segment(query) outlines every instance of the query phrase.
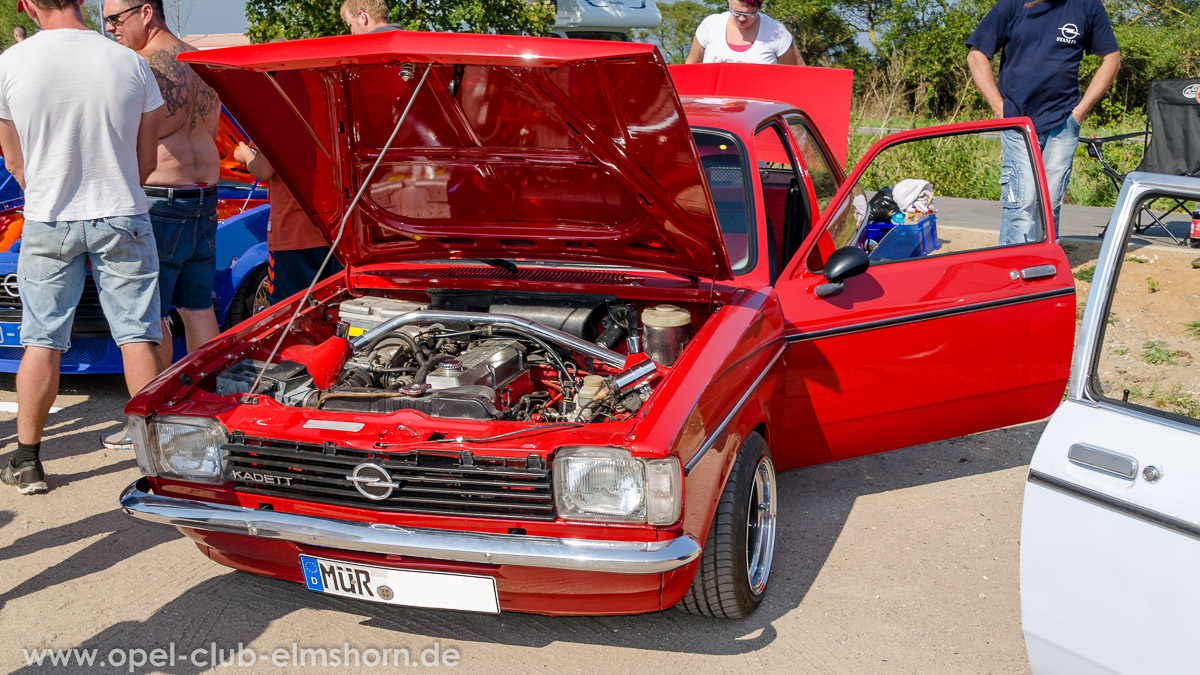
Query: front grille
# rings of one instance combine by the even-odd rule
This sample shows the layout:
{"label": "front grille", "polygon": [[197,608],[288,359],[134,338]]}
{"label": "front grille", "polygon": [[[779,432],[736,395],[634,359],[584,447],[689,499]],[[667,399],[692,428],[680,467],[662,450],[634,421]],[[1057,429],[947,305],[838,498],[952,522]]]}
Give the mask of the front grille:
{"label": "front grille", "polygon": [[[110,344],[114,344],[106,337],[76,337],[71,337],[71,347],[63,353],[60,358],[63,365],[72,365],[93,364],[104,361],[107,357]],[[0,361],[20,361],[24,353],[24,347],[0,347]]]}
{"label": "front grille", "polygon": [[[91,274],[85,276],[84,284],[79,302],[77,306],[77,314],[86,314],[88,310],[94,310],[95,315],[100,313],[99,291]],[[16,273],[0,278],[4,283],[0,288],[0,308],[10,308],[19,310],[22,306],[20,298],[12,295],[6,290],[10,285],[15,291]]]}
{"label": "front grille", "polygon": [[[519,459],[472,457],[469,453],[439,452],[429,449],[400,453],[370,452],[336,446],[250,438],[235,432],[224,447],[234,491],[381,511],[475,517],[550,520],[555,518],[550,471],[539,458]],[[384,468],[396,486],[384,500],[371,499],[362,494],[348,478],[364,462]]]}

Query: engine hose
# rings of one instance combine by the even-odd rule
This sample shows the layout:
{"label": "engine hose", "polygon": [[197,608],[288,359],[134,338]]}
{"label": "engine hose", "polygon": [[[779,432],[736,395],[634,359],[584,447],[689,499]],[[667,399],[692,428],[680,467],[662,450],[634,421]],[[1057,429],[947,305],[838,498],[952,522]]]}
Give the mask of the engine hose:
{"label": "engine hose", "polygon": [[442,362],[455,359],[456,357],[450,354],[439,354],[431,357],[418,369],[413,379],[414,383],[424,383],[429,372],[434,369]]}
{"label": "engine hose", "polygon": [[[427,361],[421,349],[415,339],[411,336],[402,332],[397,332],[393,334],[409,345],[418,364],[418,366],[422,366]],[[394,365],[394,358],[392,365]]]}

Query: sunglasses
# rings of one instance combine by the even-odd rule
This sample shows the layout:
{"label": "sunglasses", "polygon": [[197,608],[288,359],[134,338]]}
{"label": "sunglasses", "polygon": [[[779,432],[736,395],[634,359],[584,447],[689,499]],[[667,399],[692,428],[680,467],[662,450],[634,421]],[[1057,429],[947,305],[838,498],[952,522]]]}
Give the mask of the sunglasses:
{"label": "sunglasses", "polygon": [[757,16],[758,11],[752,12],[742,12],[730,9],[729,13],[736,17],[741,17],[752,18]]}
{"label": "sunglasses", "polygon": [[124,22],[122,16],[134,11],[139,10],[147,4],[143,2],[143,4],[131,7],[116,13],[103,17],[106,24],[115,28],[119,27]]}

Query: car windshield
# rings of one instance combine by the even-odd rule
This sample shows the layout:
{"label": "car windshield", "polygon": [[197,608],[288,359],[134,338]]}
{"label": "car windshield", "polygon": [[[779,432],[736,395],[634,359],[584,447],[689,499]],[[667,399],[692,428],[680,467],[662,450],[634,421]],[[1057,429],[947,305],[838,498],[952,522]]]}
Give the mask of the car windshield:
{"label": "car windshield", "polygon": [[733,135],[715,130],[693,128],[693,135],[706,179],[708,183],[732,272],[736,275],[751,271],[755,261],[755,230],[752,224],[754,215],[748,189],[752,179],[746,169],[746,154],[742,145]]}

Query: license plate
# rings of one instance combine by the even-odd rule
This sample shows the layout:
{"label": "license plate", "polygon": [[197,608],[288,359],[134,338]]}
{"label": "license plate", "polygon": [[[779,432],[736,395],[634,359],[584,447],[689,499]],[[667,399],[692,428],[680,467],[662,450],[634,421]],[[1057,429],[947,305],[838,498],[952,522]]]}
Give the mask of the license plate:
{"label": "license plate", "polygon": [[300,559],[306,585],[309,590],[332,595],[388,604],[426,608],[445,609],[489,613],[500,613],[495,579],[491,577],[448,573],[401,570],[349,563],[301,555]]}

